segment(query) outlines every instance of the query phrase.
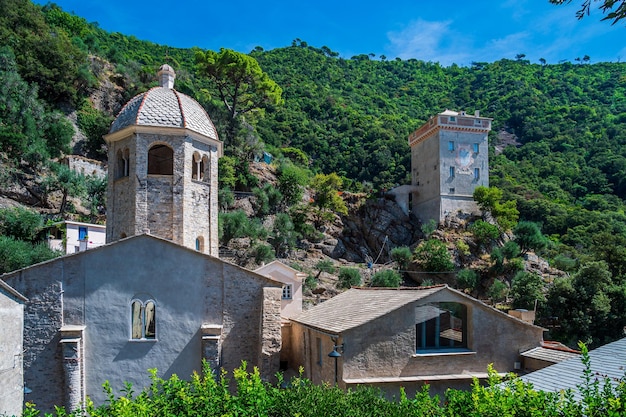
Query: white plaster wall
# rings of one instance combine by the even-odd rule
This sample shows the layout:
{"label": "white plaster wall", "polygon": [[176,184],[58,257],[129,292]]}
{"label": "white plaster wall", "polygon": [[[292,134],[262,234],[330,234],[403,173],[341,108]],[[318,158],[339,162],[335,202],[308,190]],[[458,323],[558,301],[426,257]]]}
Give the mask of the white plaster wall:
{"label": "white plaster wall", "polygon": [[65,251],[68,255],[76,252],[76,247],[80,247],[79,236],[79,227],[86,227],[88,236],[87,249],[101,246],[106,243],[106,226],[92,224],[66,221],[66,244]]}
{"label": "white plaster wall", "polygon": [[[101,385],[107,379],[118,393],[126,381],[134,384],[136,392],[149,385],[148,369],[157,367],[159,376],[168,377],[174,373],[185,379],[201,368],[201,328],[203,324],[222,326],[221,340],[222,346],[221,366],[230,371],[246,360],[250,367],[263,365],[263,375],[269,377],[278,371],[278,357],[280,350],[280,318],[273,306],[278,302],[281,284],[236,266],[169,242],[145,235],[141,235],[88,251],[61,258],[8,275],[6,281],[17,284],[16,289],[32,300],[27,306],[25,349],[27,353],[25,374],[27,385],[34,390],[29,398],[45,411],[64,402],[63,374],[60,360],[59,331],[62,325],[84,325],[84,364],[87,395],[98,404],[106,399]],[[157,341],[130,341],[130,302],[135,297],[145,301],[152,298],[156,303]],[[264,289],[269,287],[276,291],[265,291],[270,299],[264,300]]]}
{"label": "white plaster wall", "polygon": [[0,403],[0,415],[20,416],[22,412],[23,396],[23,359],[22,355],[23,345],[22,338],[23,330],[24,306],[22,302],[16,300],[14,296],[0,288]]}

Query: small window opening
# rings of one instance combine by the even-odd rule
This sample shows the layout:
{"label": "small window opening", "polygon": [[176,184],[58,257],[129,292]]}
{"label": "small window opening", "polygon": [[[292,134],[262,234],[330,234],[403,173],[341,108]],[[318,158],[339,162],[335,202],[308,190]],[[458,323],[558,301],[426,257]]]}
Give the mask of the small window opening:
{"label": "small window opening", "polygon": [[192,164],[192,179],[200,181],[202,181],[204,176],[204,161],[203,159],[198,152],[193,153]]}
{"label": "small window opening", "polygon": [[196,238],[195,245],[196,250],[202,252],[204,251],[204,238],[201,236],[200,236]]}
{"label": "small window opening", "polygon": [[452,165],[449,169],[449,174],[451,178],[454,178],[455,176],[455,167],[453,166]]}
{"label": "small window opening", "polygon": [[148,152],[148,174],[159,175],[173,175],[173,149],[165,145],[158,144],[151,147]]}
{"label": "small window opening", "polygon": [[207,182],[209,182],[210,178],[210,168],[209,159],[205,154],[202,158],[202,173],[203,173],[202,177],[202,181]]}
{"label": "small window opening", "polygon": [[448,144],[448,150],[450,151],[454,151],[455,149],[455,142],[453,141],[449,141]]}
{"label": "small window opening", "polygon": [[479,145],[478,143],[474,143],[473,146],[473,152],[475,153],[479,153]]}
{"label": "small window opening", "polygon": [[291,300],[293,295],[292,294],[293,287],[292,284],[286,284],[283,286],[282,299],[287,300]]}
{"label": "small window opening", "polygon": [[474,180],[478,180],[480,177],[480,169],[478,168],[474,168]]}

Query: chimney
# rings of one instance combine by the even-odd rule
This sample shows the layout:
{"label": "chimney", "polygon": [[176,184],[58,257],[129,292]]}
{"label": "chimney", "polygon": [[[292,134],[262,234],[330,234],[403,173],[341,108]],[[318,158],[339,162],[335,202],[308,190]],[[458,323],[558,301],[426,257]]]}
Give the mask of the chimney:
{"label": "chimney", "polygon": [[480,117],[480,112],[479,110],[475,110],[474,116],[476,117]]}

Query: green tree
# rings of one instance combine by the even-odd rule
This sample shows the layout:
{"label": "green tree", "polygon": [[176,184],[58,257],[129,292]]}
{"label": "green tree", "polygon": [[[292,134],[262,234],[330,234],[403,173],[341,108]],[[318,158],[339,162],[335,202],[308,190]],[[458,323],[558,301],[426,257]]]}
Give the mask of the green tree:
{"label": "green tree", "polygon": [[515,236],[515,241],[519,246],[523,254],[531,250],[536,252],[546,247],[548,243],[548,239],[543,236],[539,227],[536,223],[527,221],[521,221],[514,227],[513,232]]}
{"label": "green tree", "polygon": [[432,238],[420,243],[415,249],[414,254],[416,262],[425,270],[429,272],[443,272],[452,271],[454,268],[454,263],[445,243],[437,239]]}
{"label": "green tree", "polygon": [[626,322],[625,314],[612,306],[617,300],[616,296],[624,292],[622,288],[613,283],[611,275],[605,262],[590,262],[580,267],[578,271],[570,277],[556,279],[547,294],[546,311],[541,315],[556,318],[560,326],[553,331],[554,337],[567,343],[574,343],[579,340],[588,343],[605,343],[623,336],[622,329]]}
{"label": "green tree", "polygon": [[260,264],[272,261],[275,257],[275,253],[273,248],[269,245],[263,244],[258,244],[253,248],[255,263]]}
{"label": "green tree", "polygon": [[374,274],[371,279],[371,285],[375,287],[390,287],[394,288],[399,286],[402,282],[402,277],[397,271],[389,269],[379,271]]}
{"label": "green tree", "polygon": [[219,213],[219,219],[222,244],[227,245],[231,239],[248,236],[250,225],[248,218],[243,210],[237,210],[237,211],[226,213]]}
{"label": "green tree", "polygon": [[519,216],[519,212],[517,208],[517,204],[515,200],[502,201],[503,195],[502,191],[496,187],[489,187],[479,186],[474,190],[473,197],[483,211],[491,214],[502,231],[505,232],[509,230],[517,223]]}
{"label": "green tree", "polygon": [[7,236],[17,240],[21,240],[31,242],[35,242],[39,233],[43,226],[43,219],[40,214],[28,209],[21,207],[7,208],[0,209],[0,235]]}
{"label": "green tree", "polygon": [[[612,24],[614,24],[626,17],[626,1],[622,0],[584,0],[581,5],[581,7],[576,13],[577,19],[582,19],[585,15],[589,15],[591,8],[592,2],[600,2],[599,8],[602,13],[606,15],[602,20],[613,20]],[[565,3],[569,4],[573,0],[548,0],[553,4],[560,5]]]}
{"label": "green tree", "polygon": [[272,234],[270,237],[270,242],[272,245],[276,254],[280,256],[286,255],[289,250],[295,247],[298,235],[290,216],[286,213],[279,213],[275,216]]}
{"label": "green tree", "polygon": [[306,170],[292,164],[282,163],[278,169],[278,188],[283,195],[285,204],[290,206],[301,202],[304,191],[304,187],[309,183],[309,175]]}
{"label": "green tree", "polygon": [[67,208],[69,197],[78,197],[84,195],[86,191],[86,178],[85,176],[70,169],[69,166],[62,164],[51,164],[51,175],[45,177],[43,184],[46,195],[47,195],[55,191],[61,191],[62,196],[59,208],[59,214],[64,214]]}
{"label": "green tree", "polygon": [[391,258],[397,265],[399,270],[404,271],[408,269],[408,267],[412,260],[412,254],[410,248],[404,246],[401,247],[397,247],[392,249],[390,254]]}
{"label": "green tree", "polygon": [[238,117],[254,110],[273,105],[278,105],[282,103],[282,90],[261,68],[257,61],[253,57],[225,48],[221,48],[219,53],[212,51],[196,51],[195,59],[201,73],[211,78],[215,84],[221,101],[227,109],[229,117],[226,139],[228,144],[235,148],[238,144],[235,138]]}
{"label": "green tree", "polygon": [[349,288],[361,285],[362,279],[360,272],[357,268],[341,267],[339,270],[338,279],[336,285],[339,288]]}
{"label": "green tree", "polygon": [[511,288],[509,295],[512,300],[512,307],[516,309],[518,308],[522,309],[533,310],[535,306],[535,301],[541,302],[545,301],[544,288],[543,279],[538,275],[530,272],[520,271],[513,277]]}
{"label": "green tree", "polygon": [[335,212],[342,214],[347,214],[347,207],[339,192],[343,183],[341,178],[335,173],[329,174],[318,174],[312,179],[311,186],[314,191],[314,204],[319,210],[318,217],[318,223],[323,223],[327,218],[324,214],[331,214]]}
{"label": "green tree", "polygon": [[60,255],[60,253],[53,251],[44,242],[35,244],[25,241],[19,240],[9,236],[0,236],[0,274],[6,273],[54,258]]}
{"label": "green tree", "polygon": [[487,247],[492,244],[495,240],[499,238],[500,233],[497,226],[483,220],[479,219],[472,224],[469,228],[477,242],[480,245]]}
{"label": "green tree", "polygon": [[488,293],[489,298],[495,303],[501,302],[505,300],[508,294],[509,290],[506,284],[500,280],[496,279],[489,288]]}
{"label": "green tree", "polygon": [[479,281],[479,275],[474,270],[468,269],[463,269],[458,272],[456,277],[459,288],[473,290],[475,289]]}
{"label": "green tree", "polygon": [[315,268],[318,271],[316,277],[315,275],[315,280],[318,281],[321,274],[324,272],[332,274],[335,272],[335,268],[332,260],[328,259],[322,259],[316,263]]}

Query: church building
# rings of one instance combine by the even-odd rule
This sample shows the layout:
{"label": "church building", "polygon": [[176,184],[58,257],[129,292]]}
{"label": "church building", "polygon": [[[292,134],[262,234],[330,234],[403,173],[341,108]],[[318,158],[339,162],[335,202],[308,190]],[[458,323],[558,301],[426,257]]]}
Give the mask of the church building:
{"label": "church building", "polygon": [[107,379],[117,394],[127,381],[137,393],[150,384],[148,369],[157,368],[157,376],[167,378],[175,373],[183,379],[200,370],[204,359],[213,369],[223,368],[230,372],[245,360],[250,367],[257,366],[264,378],[270,379],[279,369],[281,342],[281,308],[283,284],[269,277],[218,259],[217,206],[217,161],[222,152],[222,144],[208,115],[196,101],[173,89],[175,72],[165,64],[158,72],[160,85],[134,97],[120,112],[105,138],[109,147],[109,164],[107,222],[107,244],[90,250],[65,256],[4,275],[0,278],[29,300],[24,303],[24,386],[29,388],[23,400],[33,402],[44,412],[51,412],[56,404],[73,410],[82,405],[88,395],[97,405],[107,400],[101,384]]}

